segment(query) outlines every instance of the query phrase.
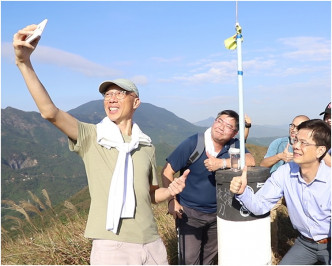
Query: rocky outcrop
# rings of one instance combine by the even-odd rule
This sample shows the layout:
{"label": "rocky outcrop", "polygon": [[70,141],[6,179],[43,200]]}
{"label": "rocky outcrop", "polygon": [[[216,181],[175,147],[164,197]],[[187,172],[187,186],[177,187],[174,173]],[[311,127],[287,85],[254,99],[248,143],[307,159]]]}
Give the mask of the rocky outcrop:
{"label": "rocky outcrop", "polygon": [[34,166],[38,165],[38,163],[37,159],[34,159],[30,157],[27,157],[22,154],[21,155],[13,154],[10,159],[7,160],[7,162],[5,162],[9,167],[15,170],[26,168],[34,167]]}

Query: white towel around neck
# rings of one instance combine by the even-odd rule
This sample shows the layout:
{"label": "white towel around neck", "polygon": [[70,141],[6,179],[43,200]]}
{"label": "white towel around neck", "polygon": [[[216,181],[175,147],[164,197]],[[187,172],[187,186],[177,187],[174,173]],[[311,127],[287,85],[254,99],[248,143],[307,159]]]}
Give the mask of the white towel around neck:
{"label": "white towel around neck", "polygon": [[218,152],[215,152],[215,148],[213,142],[211,134],[211,127],[207,129],[204,134],[205,148],[206,151],[211,155],[215,157],[218,155]]}
{"label": "white towel around neck", "polygon": [[108,149],[115,147],[119,152],[110,187],[108,199],[106,225],[106,230],[111,231],[116,234],[118,233],[118,229],[120,218],[133,218],[135,209],[135,198],[133,182],[133,165],[131,155],[131,151],[137,148],[140,143],[146,145],[151,145],[151,141],[150,137],[144,134],[135,122],[133,125],[132,130],[132,138],[130,143],[125,143],[120,130],[118,126],[107,117],[105,117],[101,122],[97,124],[97,143],[102,146]]}

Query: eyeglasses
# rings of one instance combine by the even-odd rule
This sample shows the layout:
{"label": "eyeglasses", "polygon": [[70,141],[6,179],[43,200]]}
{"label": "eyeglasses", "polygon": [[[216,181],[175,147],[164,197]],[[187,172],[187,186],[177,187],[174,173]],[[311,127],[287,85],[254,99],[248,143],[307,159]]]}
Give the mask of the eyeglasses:
{"label": "eyeglasses", "polygon": [[109,101],[114,96],[119,100],[120,100],[124,99],[127,93],[127,91],[123,90],[119,90],[115,91],[109,91],[104,94],[104,101]]}
{"label": "eyeglasses", "polygon": [[297,145],[295,144],[300,143],[300,146],[301,148],[309,146],[318,146],[318,145],[310,143],[308,143],[304,141],[298,140],[296,137],[293,141],[293,145]]}
{"label": "eyeglasses", "polygon": [[218,119],[215,119],[215,123],[216,122],[221,125],[224,125],[227,131],[235,131],[235,129],[229,124],[220,118],[216,118]]}
{"label": "eyeglasses", "polygon": [[298,129],[296,128],[299,127],[294,124],[289,124],[289,128],[293,130],[294,129]]}

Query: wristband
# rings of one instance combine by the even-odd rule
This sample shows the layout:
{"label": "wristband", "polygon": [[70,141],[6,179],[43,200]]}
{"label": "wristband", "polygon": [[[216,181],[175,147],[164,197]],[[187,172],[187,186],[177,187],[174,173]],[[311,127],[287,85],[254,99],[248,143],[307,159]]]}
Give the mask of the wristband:
{"label": "wristband", "polygon": [[225,169],[227,166],[226,159],[223,159],[223,168],[221,169]]}
{"label": "wristband", "polygon": [[173,196],[168,202],[168,206],[169,205],[171,201],[175,199]]}
{"label": "wristband", "polygon": [[249,123],[245,122],[245,126],[246,128],[250,128],[251,127],[251,123]]}
{"label": "wristband", "polygon": [[[173,196],[168,202],[168,209],[169,207],[169,205],[172,200],[176,200],[175,199]],[[166,214],[170,214],[169,210],[168,210]]]}

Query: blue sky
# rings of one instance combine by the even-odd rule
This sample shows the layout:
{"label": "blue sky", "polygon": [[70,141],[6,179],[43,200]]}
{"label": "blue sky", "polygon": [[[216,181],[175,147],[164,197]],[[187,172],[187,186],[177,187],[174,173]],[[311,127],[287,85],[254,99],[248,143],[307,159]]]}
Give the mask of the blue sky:
{"label": "blue sky", "polygon": [[[77,1],[68,2],[28,1],[1,1],[1,108],[9,106],[26,111],[37,111],[15,64],[12,43],[13,33],[29,24],[37,24],[47,17],[48,22],[40,42],[32,57],[34,68],[57,106],[66,111],[92,100],[101,99],[97,88],[102,81],[118,78],[128,78],[133,80],[139,88],[141,101],[164,108],[191,122],[196,122],[215,115],[220,111],[226,109],[238,110],[237,52],[225,49],[223,41],[235,33],[235,1],[140,1],[122,2],[104,1],[99,2]],[[318,114],[324,110],[331,97],[331,3],[327,1],[277,1],[238,1],[238,21],[241,25],[244,41],[242,45],[244,105],[244,111],[251,116],[254,125],[278,125],[290,123],[293,117],[299,114],[305,114],[312,118],[321,118]]]}

